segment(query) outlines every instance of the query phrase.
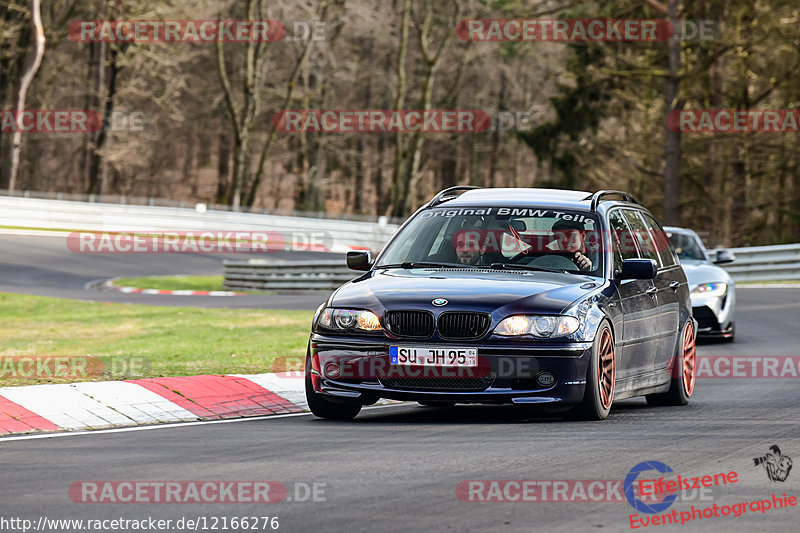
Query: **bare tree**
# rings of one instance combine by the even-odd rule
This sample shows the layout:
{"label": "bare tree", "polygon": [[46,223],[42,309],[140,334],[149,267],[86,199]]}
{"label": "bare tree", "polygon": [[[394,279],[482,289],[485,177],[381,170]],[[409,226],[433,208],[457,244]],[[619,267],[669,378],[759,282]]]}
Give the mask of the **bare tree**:
{"label": "bare tree", "polygon": [[[665,149],[663,218],[665,223],[671,225],[681,225],[681,210],[680,141],[681,133],[677,128],[673,129],[667,125],[667,119],[672,111],[676,109],[676,103],[679,86],[679,79],[681,44],[680,36],[675,32],[668,41],[668,72],[666,77],[665,96],[665,111],[664,129],[665,135]],[[667,14],[670,21],[674,26],[678,21],[678,0],[668,0]]]}
{"label": "bare tree", "polygon": [[[410,0],[403,0],[400,31],[396,64],[396,73],[397,77],[394,110],[401,110],[405,104],[407,81],[405,65],[408,47],[411,6]],[[406,190],[403,182],[406,175],[407,149],[407,139],[405,135],[398,131],[395,136],[395,157],[388,210],[388,214],[393,215],[399,214],[400,206],[404,201]]]}
{"label": "bare tree", "polygon": [[[215,39],[218,75],[222,88],[234,135],[233,177],[230,192],[230,197],[225,199],[234,210],[238,210],[241,204],[242,192],[250,160],[250,142],[254,121],[258,108],[258,103],[260,95],[259,68],[261,49],[260,43],[254,40],[249,40],[246,46],[244,74],[242,81],[242,104],[237,104],[228,74],[225,60],[222,39]],[[257,0],[249,0],[247,6],[247,20],[255,20]]]}
{"label": "bare tree", "polygon": [[[32,46],[32,55],[29,63],[22,77],[17,96],[15,109],[18,115],[24,110],[28,90],[33,79],[41,64],[45,49],[45,37],[41,17],[40,0],[30,0],[30,11],[32,30],[31,38]],[[20,157],[22,131],[18,126],[14,131],[11,142],[12,146],[9,175],[9,191],[15,190]]]}
{"label": "bare tree", "polygon": [[[418,41],[423,62],[423,71],[421,91],[421,108],[423,112],[429,111],[431,107],[432,95],[435,78],[443,54],[452,41],[456,24],[460,16],[461,10],[460,1],[452,0],[452,14],[444,36],[436,50],[431,49],[431,43],[433,39],[430,34],[433,26],[433,9],[431,0],[425,0],[423,9],[424,13],[422,20],[418,22]],[[404,202],[398,215],[412,211],[417,199],[416,188],[420,175],[421,162],[423,146],[423,132],[417,131],[412,136],[410,152],[410,165],[403,180]]]}

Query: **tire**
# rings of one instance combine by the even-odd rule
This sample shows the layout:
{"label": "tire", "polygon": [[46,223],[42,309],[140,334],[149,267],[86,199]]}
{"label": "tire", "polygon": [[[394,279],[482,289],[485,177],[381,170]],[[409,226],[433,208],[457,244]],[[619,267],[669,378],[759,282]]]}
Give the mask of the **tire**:
{"label": "tire", "polygon": [[668,405],[673,406],[687,405],[693,393],[696,377],[696,340],[693,322],[689,320],[684,327],[676,356],[676,362],[673,368],[671,381],[669,390],[665,393],[646,395],[647,405],[660,406]]}
{"label": "tire", "polygon": [[305,389],[307,402],[310,410],[316,417],[333,420],[353,420],[359,413],[362,406],[361,402],[355,403],[342,401],[341,403],[328,400],[321,394],[317,393],[314,389],[310,375],[311,364],[309,358],[306,366]]}
{"label": "tire", "polygon": [[429,407],[451,407],[455,405],[455,402],[445,401],[418,401],[417,403],[422,406]]}
{"label": "tire", "polygon": [[615,356],[616,350],[613,332],[608,321],[604,319],[598,328],[593,347],[589,366],[587,373],[583,402],[568,412],[569,418],[580,420],[605,420],[610,412],[615,386]]}

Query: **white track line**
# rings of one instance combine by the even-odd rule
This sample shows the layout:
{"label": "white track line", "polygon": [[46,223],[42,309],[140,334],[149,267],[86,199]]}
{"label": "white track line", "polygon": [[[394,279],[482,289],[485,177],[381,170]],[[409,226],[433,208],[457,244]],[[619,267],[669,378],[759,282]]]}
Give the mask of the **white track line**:
{"label": "white track line", "polygon": [[[265,421],[284,418],[307,416],[314,416],[310,413],[290,413],[292,414],[272,415],[236,419],[216,420],[164,424],[149,426],[140,426],[98,430],[65,432],[59,433],[27,435],[6,437],[0,438],[0,446],[5,442],[24,440],[33,440],[86,435],[92,435],[114,433],[123,433],[127,432],[177,428],[202,425],[221,424],[254,421]],[[405,403],[396,403],[398,404],[381,405],[362,408],[364,411],[368,411],[409,405]]]}

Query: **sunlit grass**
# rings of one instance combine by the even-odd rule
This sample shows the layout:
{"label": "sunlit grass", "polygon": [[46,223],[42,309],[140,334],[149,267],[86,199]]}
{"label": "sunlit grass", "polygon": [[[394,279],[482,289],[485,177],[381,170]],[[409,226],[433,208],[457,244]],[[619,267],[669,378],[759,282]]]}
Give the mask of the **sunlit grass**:
{"label": "sunlit grass", "polygon": [[[126,379],[130,377],[178,376],[200,374],[257,373],[283,369],[285,356],[296,362],[304,357],[313,311],[177,308],[78,301],[45,297],[0,293],[0,362],[11,357],[102,357],[109,369],[108,359],[115,358],[118,362],[135,361],[144,372],[133,375],[110,375],[106,372],[88,379]],[[81,376],[35,376],[23,378],[5,371],[0,377],[0,385],[79,381],[87,379]]]}
{"label": "sunlit grass", "polygon": [[162,276],[119,278],[114,280],[114,284],[118,286],[131,287],[146,289],[175,290],[216,291],[223,291],[224,276]]}

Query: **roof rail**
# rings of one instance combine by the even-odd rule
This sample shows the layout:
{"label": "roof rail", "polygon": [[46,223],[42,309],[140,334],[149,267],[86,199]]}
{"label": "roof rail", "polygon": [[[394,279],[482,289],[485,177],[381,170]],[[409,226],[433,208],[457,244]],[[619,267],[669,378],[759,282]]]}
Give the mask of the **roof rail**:
{"label": "roof rail", "polygon": [[458,196],[451,193],[464,192],[468,190],[479,189],[483,187],[467,185],[460,185],[458,186],[454,186],[443,190],[436,194],[432,200],[426,206],[431,207],[437,205]]}
{"label": "roof rail", "polygon": [[625,192],[616,190],[601,190],[583,199],[586,200],[591,200],[591,204],[590,208],[592,211],[596,211],[598,205],[603,198],[607,196],[621,196],[623,201],[629,202],[642,205],[635,197]]}

